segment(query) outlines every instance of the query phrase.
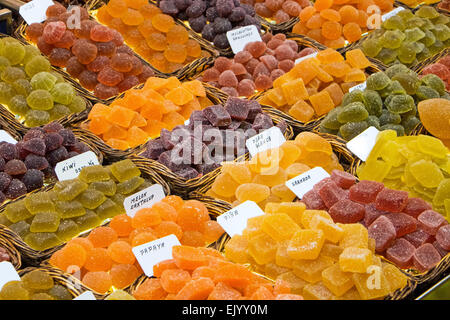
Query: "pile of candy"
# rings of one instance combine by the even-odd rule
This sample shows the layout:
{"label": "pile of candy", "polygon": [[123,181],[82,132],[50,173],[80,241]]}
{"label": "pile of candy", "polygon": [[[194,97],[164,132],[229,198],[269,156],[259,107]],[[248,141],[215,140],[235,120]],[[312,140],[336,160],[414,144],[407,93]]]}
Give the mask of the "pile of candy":
{"label": "pile of candy", "polygon": [[441,8],[441,4],[445,4],[447,0],[441,0],[443,1],[437,0],[424,0],[426,1],[420,0],[401,0],[400,2],[404,4],[408,5],[408,7],[414,8],[422,4],[434,4],[438,2],[439,2],[438,7]]}
{"label": "pile of candy", "polygon": [[44,125],[52,121],[68,115],[72,113],[77,113],[85,110],[86,106],[85,100],[76,94],[72,85],[64,80],[61,75],[51,70],[51,66],[49,60],[41,55],[38,49],[31,45],[24,45],[15,39],[10,37],[0,38],[0,103],[4,105],[14,114],[18,116],[30,127]]}
{"label": "pile of candy", "polygon": [[444,144],[450,149],[450,101],[447,99],[441,99],[437,98],[435,99],[430,99],[423,101],[419,102],[418,107],[417,105],[419,115],[422,123],[426,130],[436,137],[441,139]]}
{"label": "pile of candy", "polygon": [[32,248],[36,250],[45,250],[56,246],[76,236],[81,232],[100,225],[104,220],[115,216],[124,213],[123,201],[125,197],[148,187],[150,183],[142,179],[140,171],[131,160],[123,160],[106,167],[100,165],[85,167],[81,170],[78,178],[71,180],[59,181],[50,191],[29,194],[26,198],[8,204],[0,216],[2,223],[16,233]]}
{"label": "pile of candy", "polygon": [[86,127],[92,132],[102,138],[105,143],[113,148],[123,150],[143,144],[150,138],[158,137],[162,129],[172,130],[175,126],[182,125],[190,117],[193,111],[202,109],[212,104],[206,96],[206,92],[201,82],[197,80],[181,83],[175,76],[168,79],[149,77],[142,89],[127,90],[122,98],[114,100],[109,106],[99,103],[94,106],[88,116],[89,122]]}
{"label": "pile of candy", "polygon": [[209,53],[201,48],[198,42],[190,38],[189,33],[186,28],[181,25],[175,23],[174,19],[168,14],[163,14],[158,7],[145,1],[135,1],[113,0],[100,8],[97,13],[97,18],[100,22],[117,31],[122,35],[126,43],[155,68],[165,73],[169,73],[177,71],[187,64],[198,58],[209,56]]}
{"label": "pile of candy", "polygon": [[370,16],[375,13],[382,14],[389,12],[393,9],[394,0],[382,0],[368,1],[358,0],[354,1],[328,0],[316,0],[314,6],[304,8],[299,14],[300,21],[293,27],[293,33],[305,35],[321,43],[330,48],[339,48],[343,47],[348,43],[354,42],[360,39],[363,33],[368,32],[368,26],[371,21]]}
{"label": "pile of candy", "polygon": [[256,202],[263,210],[268,202],[287,202],[295,200],[295,194],[285,185],[286,181],[299,175],[317,166],[323,167],[326,171],[330,172],[335,169],[343,170],[328,141],[316,134],[308,132],[302,132],[292,141],[287,141],[280,147],[261,152],[248,161],[231,162],[223,164],[221,173],[215,180],[206,195],[226,201],[235,206],[248,200]]}
{"label": "pile of candy", "polygon": [[[225,254],[231,261],[241,263],[249,263],[259,272],[271,278],[288,282],[293,292],[301,295],[308,300],[339,300],[343,299],[364,300],[382,298],[407,285],[407,278],[401,271],[392,265],[381,261],[379,257],[375,255],[373,241],[369,237],[367,230],[360,224],[345,224],[335,223],[327,211],[319,210],[305,210],[305,205],[301,203],[274,204],[270,202],[267,207],[271,208],[270,213],[251,218],[247,222],[247,226],[241,235],[234,235],[225,247]],[[371,286],[368,279],[375,269],[380,277],[379,286]]]}
{"label": "pile of candy", "polygon": [[271,21],[273,21],[278,24],[285,22],[292,18],[298,17],[302,10],[306,7],[312,6],[310,0],[244,0],[240,3],[245,3],[253,6],[255,10],[256,14]]}
{"label": "pile of candy", "polygon": [[302,122],[307,122],[315,118],[325,115],[335,107],[341,104],[344,94],[352,87],[366,80],[365,68],[371,65],[370,61],[365,57],[361,50],[357,49],[346,52],[345,58],[338,52],[333,49],[326,49],[318,53],[315,57],[307,58],[294,66],[292,70],[281,76],[273,82],[273,89],[269,90],[257,100],[262,104],[272,106],[288,114],[294,118]]}
{"label": "pile of candy", "polygon": [[0,262],[9,261],[10,261],[11,258],[8,252],[5,248],[1,247],[0,248]]}
{"label": "pile of candy", "polygon": [[[201,34],[204,39],[213,43],[217,48],[224,49],[229,48],[229,44],[226,33],[232,29],[250,25],[255,25],[259,31],[261,24],[255,16],[255,10],[250,6],[235,0],[200,0],[188,1],[164,0],[159,2],[159,6],[163,13],[187,22],[194,31]],[[124,2],[124,0],[116,0],[113,2]]]}
{"label": "pile of candy", "polygon": [[432,73],[421,78],[413,71],[401,64],[396,64],[383,72],[379,72],[368,76],[365,90],[354,90],[344,95],[341,105],[330,112],[321,123],[320,131],[338,135],[346,140],[350,140],[372,125],[380,130],[395,130],[399,136],[409,134],[419,122],[416,102],[424,100],[442,97],[446,99],[450,98],[445,89],[445,85],[441,79]]}
{"label": "pile of candy", "polygon": [[217,250],[206,248],[197,248],[186,246],[174,246],[173,251],[173,259],[164,261],[154,266],[154,278],[147,279],[132,293],[137,300],[238,300],[242,299],[259,300],[303,300],[303,297],[297,294],[292,294],[289,285],[284,281],[278,281],[274,284],[256,275],[243,266],[227,261]]}
{"label": "pile of candy", "polygon": [[450,212],[450,188],[449,167],[450,163],[449,158],[449,149],[445,147],[439,139],[425,135],[398,137],[395,131],[391,130],[387,130],[378,134],[376,143],[365,163],[361,165],[357,168],[357,174],[360,179],[382,182],[389,188],[408,191],[411,197],[419,197],[433,204],[433,209],[445,215],[449,216]]}
{"label": "pile of candy", "polygon": [[[106,99],[114,96],[143,82],[149,77],[154,75],[153,70],[148,66],[143,65],[140,59],[134,55],[130,48],[123,44],[123,39],[119,32],[104,26],[90,19],[86,9],[76,6],[69,11],[61,4],[57,3],[47,9],[47,20],[43,23],[33,23],[26,28],[26,36],[37,45],[41,52],[48,57],[52,65],[64,68],[72,77],[76,78],[85,89],[93,91],[96,97]],[[71,25],[70,20],[73,10],[80,12],[81,19],[79,28]],[[39,63],[35,69],[43,64]]]}
{"label": "pile of candy", "polygon": [[65,129],[56,121],[46,125],[42,128],[33,128],[27,131],[22,140],[15,144],[4,142],[0,142],[0,204],[7,199],[13,199],[39,188],[43,186],[45,177],[49,178],[55,176],[54,169],[57,163],[90,150],[88,146],[76,138],[70,129]]}
{"label": "pile of candy", "polygon": [[445,84],[447,92],[450,88],[450,69],[449,71],[450,63],[450,56],[447,55],[439,60],[438,62],[427,66],[422,70],[420,74],[422,75],[433,74],[437,75]]}
{"label": "pile of candy", "polygon": [[306,194],[302,200],[310,210],[327,210],[334,223],[354,224],[359,222],[367,228],[369,237],[375,240],[375,252],[384,256],[402,269],[414,268],[422,272],[429,270],[440,262],[441,258],[448,254],[450,250],[450,226],[444,217],[432,209],[431,205],[420,198],[408,198],[408,192],[386,188],[383,183],[369,180],[361,180],[356,184],[356,177],[345,172],[333,171],[331,177],[323,180],[316,184],[313,189]]}
{"label": "pile of candy", "polygon": [[246,45],[243,51],[238,52],[233,59],[222,57],[217,58],[214,62],[214,66],[206,70],[199,79],[222,90],[231,96],[244,96],[248,97],[254,94],[255,90],[262,91],[272,87],[273,81],[292,69],[297,59],[315,52],[316,50],[309,48],[300,49],[297,43],[293,40],[288,40],[284,34],[280,33],[274,36],[270,33],[266,33],[262,38],[263,41],[251,42]]}
{"label": "pile of candy", "polygon": [[439,2],[437,6],[438,8],[443,10],[450,11],[450,1],[448,0],[443,0]]}
{"label": "pile of candy", "polygon": [[[270,116],[262,112],[260,104],[256,101],[239,99],[231,96],[224,105],[214,105],[206,108],[202,111],[194,111],[190,117],[189,124],[178,126],[171,131],[162,128],[160,138],[149,141],[146,150],[142,156],[155,160],[163,164],[173,172],[184,179],[192,179],[210,172],[219,167],[223,161],[231,161],[247,152],[245,143],[247,139],[261,132],[274,126],[274,122]],[[277,125],[283,133],[286,129],[285,121],[281,121]]]}
{"label": "pile of candy", "polygon": [[448,40],[450,37],[450,21],[449,17],[436,11],[435,8],[428,6],[423,6],[413,14],[408,8],[399,12],[382,23],[381,28],[374,31],[362,42],[362,49],[367,56],[375,58],[387,65],[399,62],[408,66],[412,66],[425,59],[439,52],[448,46]]}
{"label": "pile of candy", "polygon": [[72,240],[62,249],[54,253],[50,259],[50,263],[64,271],[70,272],[74,265],[81,271],[83,284],[99,293],[107,293],[112,287],[122,289],[130,285],[143,273],[133,253],[132,248],[172,234],[176,236],[182,245],[203,247],[207,244],[215,241],[225,232],[216,221],[211,220],[207,209],[202,202],[194,200],[183,201],[179,196],[168,196],[151,207],[139,210],[133,217],[123,214],[114,217],[108,227],[98,227],[91,231],[87,237],[80,237]]}
{"label": "pile of candy", "polygon": [[20,281],[11,281],[5,284],[0,291],[0,300],[72,300],[73,298],[72,294],[62,285],[56,284],[53,278],[44,271],[34,270],[22,276]]}

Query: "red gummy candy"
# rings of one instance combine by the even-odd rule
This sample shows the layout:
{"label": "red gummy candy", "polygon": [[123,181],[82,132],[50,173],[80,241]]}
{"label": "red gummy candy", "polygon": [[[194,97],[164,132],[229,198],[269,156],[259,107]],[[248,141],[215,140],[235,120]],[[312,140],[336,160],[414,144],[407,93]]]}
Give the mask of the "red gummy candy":
{"label": "red gummy candy", "polygon": [[66,30],[63,36],[59,41],[54,44],[55,47],[60,48],[70,49],[72,46],[76,38],[72,32],[67,30]]}
{"label": "red gummy candy", "polygon": [[395,240],[396,236],[396,231],[394,226],[390,220],[384,215],[379,217],[368,227],[368,231],[369,237],[375,239],[376,243],[376,249],[375,247],[377,253],[381,253],[385,251],[391,244]]}
{"label": "red gummy candy", "polygon": [[294,61],[287,59],[288,60],[283,60],[278,63],[278,68],[284,71],[284,72],[288,72],[293,68],[295,64]]}
{"label": "red gummy candy", "polygon": [[365,180],[361,180],[360,182],[352,186],[349,190],[349,196],[350,200],[360,203],[366,204],[374,202],[379,192],[384,189],[384,184],[374,181]]}
{"label": "red gummy candy", "polygon": [[405,239],[407,240],[417,248],[426,243],[428,243],[432,241],[433,240],[433,236],[432,236],[421,229],[417,229],[417,230],[404,236]]}
{"label": "red gummy candy", "polygon": [[329,210],[330,215],[336,223],[356,223],[360,221],[364,218],[365,210],[364,206],[362,205],[347,199],[343,199],[336,202]]}
{"label": "red gummy candy", "polygon": [[271,71],[277,68],[278,66],[278,61],[274,56],[270,55],[265,55],[260,58],[260,61],[264,63],[264,64],[267,68],[267,69]]}
{"label": "red gummy candy", "polygon": [[325,210],[327,209],[324,202],[322,200],[320,196],[316,190],[313,189],[304,194],[304,195],[302,199],[302,203],[303,201],[308,209],[315,210]]}
{"label": "red gummy candy", "polygon": [[413,217],[417,218],[417,216],[421,214],[423,211],[432,209],[432,206],[421,198],[409,198],[407,202],[406,206],[403,211],[403,212]]}
{"label": "red gummy candy", "polygon": [[234,58],[234,62],[237,63],[245,64],[252,59],[253,56],[247,51],[244,50],[237,53]]}
{"label": "red gummy candy", "polygon": [[117,85],[124,80],[124,77],[122,73],[115,70],[109,67],[107,67],[100,71],[97,76],[97,80],[101,83],[107,86],[113,87]]}
{"label": "red gummy candy", "polygon": [[431,235],[436,235],[436,234],[440,227],[446,224],[447,224],[447,222],[445,218],[439,213],[435,211],[431,210],[426,210],[419,215],[417,219],[419,223],[421,229]]}
{"label": "red gummy candy", "polygon": [[72,48],[72,52],[78,59],[81,63],[86,65],[90,63],[96,58],[98,50],[96,45],[85,39],[79,39],[74,42],[74,44]]}
{"label": "red gummy candy", "polygon": [[253,94],[254,94],[256,87],[255,89],[255,85],[253,81],[248,79],[244,79],[240,81],[237,88],[240,97],[241,96],[245,96],[247,97]]}
{"label": "red gummy candy", "polygon": [[441,255],[439,253],[432,244],[427,243],[417,248],[413,256],[413,260],[415,268],[421,272],[425,272],[425,271],[429,270],[438,264],[441,259]]}
{"label": "red gummy candy", "polygon": [[231,70],[236,76],[238,75],[242,75],[247,73],[247,71],[243,65],[239,63],[234,63],[232,67],[231,66]]}
{"label": "red gummy candy", "polygon": [[205,82],[218,81],[219,79],[220,73],[215,67],[205,70],[202,76],[202,80]]}
{"label": "red gummy candy", "polygon": [[230,69],[232,67],[233,61],[227,58],[223,57],[218,57],[215,61],[214,66],[218,71],[222,73],[223,72]]}
{"label": "red gummy candy", "polygon": [[378,210],[376,208],[375,203],[370,203],[372,204],[366,204],[365,207],[365,211],[364,222],[366,226],[370,226],[379,216],[388,214],[387,212]]}
{"label": "red gummy candy", "polygon": [[235,87],[238,85],[238,81],[233,71],[229,70],[226,70],[221,73],[221,74],[218,81],[221,86],[228,87]]}
{"label": "red gummy candy", "polygon": [[262,91],[271,88],[273,83],[271,78],[270,77],[270,76],[262,74],[263,75],[259,75],[255,80],[255,86],[257,90]]}
{"label": "red gummy candy", "polygon": [[343,171],[337,170],[333,170],[331,174],[331,178],[339,187],[344,189],[348,189],[353,186],[356,182],[356,177],[349,173]]}
{"label": "red gummy candy", "polygon": [[90,36],[91,40],[99,42],[106,42],[111,41],[114,39],[115,33],[109,28],[105,26],[98,24],[91,28],[90,32]]}
{"label": "red gummy candy", "polygon": [[54,21],[56,22],[51,22],[47,24],[44,28],[42,36],[45,42],[49,44],[54,44],[62,39],[66,30],[66,26],[64,22],[60,21]]}
{"label": "red gummy candy", "polygon": [[258,58],[262,56],[265,52],[267,47],[265,43],[261,41],[257,41],[255,42],[251,42],[246,45],[244,49],[244,50],[249,52],[254,58]]}
{"label": "red gummy candy", "polygon": [[449,251],[450,251],[450,225],[448,224],[439,228],[439,229],[436,234],[436,239],[439,244],[444,250]]}
{"label": "red gummy candy", "polygon": [[343,199],[344,195],[343,189],[339,188],[335,182],[330,180],[329,182],[323,184],[320,188],[321,189],[317,189],[320,196],[327,207],[327,208],[331,208],[335,203],[342,199]]}
{"label": "red gummy candy", "polygon": [[386,250],[386,258],[395,263],[399,267],[403,269],[408,268],[412,266],[414,253],[416,249],[412,244],[403,238],[401,238],[394,241],[391,247]]}
{"label": "red gummy candy", "polygon": [[393,224],[396,230],[396,234],[397,238],[401,237],[409,233],[414,232],[417,228],[417,220],[414,218],[406,214],[402,213],[390,213],[392,214],[387,214],[386,216]]}
{"label": "red gummy candy", "polygon": [[396,190],[386,188],[381,191],[378,194],[375,201],[376,203],[376,208],[379,210],[387,211],[392,213],[396,213],[401,212],[405,207],[407,203],[408,197],[408,192],[404,191]]}

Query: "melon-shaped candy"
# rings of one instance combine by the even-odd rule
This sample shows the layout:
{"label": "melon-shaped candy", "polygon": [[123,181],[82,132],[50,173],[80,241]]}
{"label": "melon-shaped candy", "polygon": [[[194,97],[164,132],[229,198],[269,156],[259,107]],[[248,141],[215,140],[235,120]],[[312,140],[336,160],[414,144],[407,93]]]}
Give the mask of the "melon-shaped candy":
{"label": "melon-shaped candy", "polygon": [[419,102],[418,107],[421,122],[426,129],[433,135],[439,138],[444,139],[450,139],[450,101],[445,99],[437,98],[433,98],[435,99],[430,99]]}

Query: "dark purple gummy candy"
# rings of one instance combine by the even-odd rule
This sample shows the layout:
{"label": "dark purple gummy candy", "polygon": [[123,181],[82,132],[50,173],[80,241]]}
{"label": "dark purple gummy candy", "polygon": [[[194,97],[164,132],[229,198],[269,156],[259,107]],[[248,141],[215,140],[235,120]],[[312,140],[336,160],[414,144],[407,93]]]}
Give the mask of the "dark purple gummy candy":
{"label": "dark purple gummy candy", "polygon": [[5,167],[6,162],[1,156],[0,158],[0,171],[3,171],[4,169],[4,165]]}
{"label": "dark purple gummy candy", "polygon": [[53,167],[59,162],[67,159],[68,157],[68,152],[66,148],[62,146],[62,147],[59,148],[47,154],[47,159],[51,166]]}
{"label": "dark purple gummy candy", "polygon": [[46,134],[44,139],[46,148],[46,152],[52,151],[57,149],[62,146],[63,141],[63,137],[59,134],[56,132],[50,132]]}
{"label": "dark purple gummy candy", "polygon": [[270,116],[266,114],[262,113],[258,113],[260,114],[257,114],[254,120],[252,127],[255,130],[259,132],[270,128],[273,127],[273,122]]}
{"label": "dark purple gummy candy", "polygon": [[44,179],[44,175],[41,171],[34,169],[30,169],[23,175],[22,180],[26,187],[28,192],[29,192],[42,187],[43,185]]}
{"label": "dark purple gummy candy", "polygon": [[15,159],[8,161],[5,165],[5,167],[4,172],[12,176],[22,175],[23,174],[27,171],[27,168],[23,161],[16,159]]}
{"label": "dark purple gummy candy", "polygon": [[4,143],[0,145],[0,156],[4,158],[4,160],[8,161],[14,159],[18,159],[18,151],[15,145],[10,143]]}
{"label": "dark purple gummy candy", "polygon": [[155,160],[157,160],[161,154],[162,153],[166,150],[165,149],[162,143],[161,139],[154,139],[156,140],[151,140],[148,142],[145,156],[148,158]]}
{"label": "dark purple gummy candy", "polygon": [[29,130],[28,130],[26,134],[24,135],[23,140],[23,141],[27,141],[31,139],[36,138],[44,139],[44,130],[40,128],[33,128]]}
{"label": "dark purple gummy candy", "polygon": [[214,105],[204,109],[203,112],[204,117],[209,120],[210,124],[216,127],[226,127],[231,124],[231,117],[229,113],[225,110],[225,108],[220,105]]}
{"label": "dark purple gummy candy", "polygon": [[58,132],[58,134],[63,138],[63,142],[62,145],[66,147],[71,146],[73,146],[77,141],[76,137],[75,136],[71,130],[65,129],[63,129]]}
{"label": "dark purple gummy candy", "polygon": [[70,147],[70,151],[76,152],[76,153],[80,154],[85,152],[90,151],[90,147],[83,142],[79,141],[74,144],[74,145]]}
{"label": "dark purple gummy candy", "polygon": [[43,170],[45,169],[50,165],[45,157],[38,156],[33,154],[29,154],[25,159],[25,161],[24,162],[28,170],[29,169]]}
{"label": "dark purple gummy candy", "polygon": [[231,117],[233,119],[239,121],[243,121],[247,119],[249,111],[246,101],[242,99],[234,97],[229,97],[224,107]]}
{"label": "dark purple gummy candy", "polygon": [[191,167],[187,167],[183,169],[182,169],[179,171],[175,172],[177,175],[187,180],[196,178],[199,174],[199,172],[193,168]]}
{"label": "dark purple gummy candy", "polygon": [[0,191],[4,191],[9,185],[11,181],[11,176],[4,172],[0,172]]}
{"label": "dark purple gummy candy", "polygon": [[17,179],[12,179],[12,180],[8,187],[4,193],[7,198],[12,199],[16,198],[27,193],[27,189],[24,183],[21,181]]}
{"label": "dark purple gummy candy", "polygon": [[40,156],[45,156],[46,150],[46,145],[44,139],[38,138],[31,138],[33,139],[28,140],[23,144],[23,148],[29,152]]}
{"label": "dark purple gummy candy", "polygon": [[63,129],[64,127],[58,122],[54,121],[46,125],[42,128],[46,133],[55,132],[57,132]]}

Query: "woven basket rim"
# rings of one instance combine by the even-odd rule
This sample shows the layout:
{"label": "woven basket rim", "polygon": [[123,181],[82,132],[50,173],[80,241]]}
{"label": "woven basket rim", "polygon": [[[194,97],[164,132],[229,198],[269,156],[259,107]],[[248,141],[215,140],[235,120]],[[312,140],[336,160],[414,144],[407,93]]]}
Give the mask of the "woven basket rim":
{"label": "woven basket rim", "polygon": [[16,270],[20,269],[22,265],[22,260],[21,255],[18,249],[5,237],[1,234],[0,235],[0,248],[4,248],[7,252],[10,258],[9,262],[13,265]]}

